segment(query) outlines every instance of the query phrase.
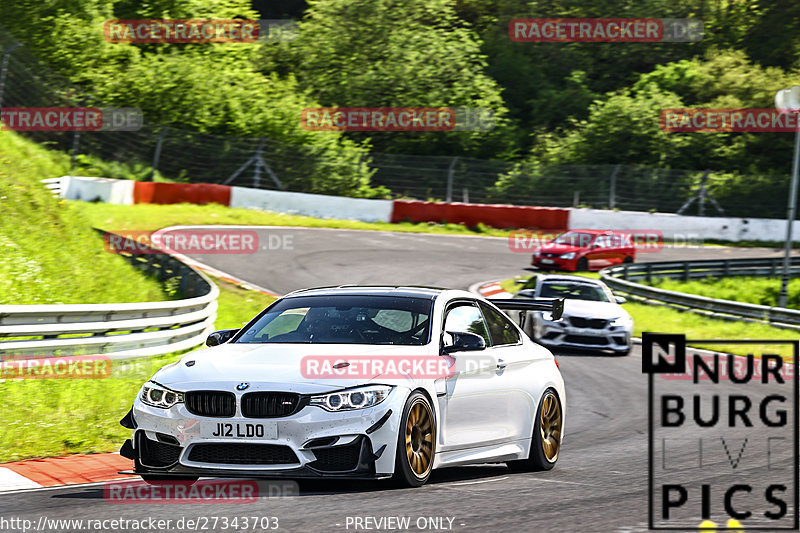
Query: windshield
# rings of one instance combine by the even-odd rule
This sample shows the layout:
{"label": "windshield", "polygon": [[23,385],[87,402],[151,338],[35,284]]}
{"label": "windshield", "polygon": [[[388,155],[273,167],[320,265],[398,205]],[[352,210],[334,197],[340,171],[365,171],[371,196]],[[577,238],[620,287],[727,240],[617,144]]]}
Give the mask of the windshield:
{"label": "windshield", "polygon": [[599,286],[582,283],[558,282],[544,282],[541,287],[539,297],[546,298],[560,298],[607,302],[611,301],[605,291]]}
{"label": "windshield", "polygon": [[581,247],[588,247],[596,235],[589,233],[569,231],[559,236],[552,242],[559,244]]}
{"label": "windshield", "polygon": [[345,295],[335,295],[290,297],[279,301],[255,322],[236,342],[241,343],[293,343],[422,345],[428,342],[432,300],[412,297]]}

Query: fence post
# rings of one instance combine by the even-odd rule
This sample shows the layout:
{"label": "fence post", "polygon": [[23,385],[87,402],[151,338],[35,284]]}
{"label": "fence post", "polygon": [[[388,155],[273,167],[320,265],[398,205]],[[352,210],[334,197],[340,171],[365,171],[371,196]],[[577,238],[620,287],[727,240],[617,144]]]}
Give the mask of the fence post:
{"label": "fence post", "polygon": [[610,176],[609,193],[609,209],[615,209],[616,183],[616,178],[618,173],[621,166],[620,164],[616,164]]}
{"label": "fence post", "polygon": [[76,130],[74,133],[73,142],[71,151],[70,162],[70,172],[75,168],[75,163],[77,154],[79,149],[80,141],[80,131]]}
{"label": "fence post", "polygon": [[454,177],[455,166],[458,160],[458,157],[454,157],[451,162],[448,169],[447,183],[446,198],[446,202],[452,202],[453,183]]}
{"label": "fence post", "polygon": [[648,284],[651,283],[651,279],[652,265],[649,263],[647,263],[646,266],[646,280]]}
{"label": "fence post", "polygon": [[684,282],[689,281],[690,267],[689,263],[684,261],[683,266],[683,275],[682,277]]}
{"label": "fence post", "polygon": [[16,42],[3,52],[2,61],[0,65],[0,109],[2,108],[2,104],[4,91],[5,82],[7,74],[7,70],[11,52],[16,49],[20,44]]}
{"label": "fence post", "polygon": [[260,189],[261,164],[263,161],[262,153],[264,144],[264,139],[263,137],[259,139],[259,143],[256,150],[255,157],[256,164],[254,165],[253,184],[253,188]]}
{"label": "fence post", "polygon": [[704,216],[705,205],[706,199],[707,178],[710,171],[706,170],[701,177],[700,191],[699,200],[699,216]]}
{"label": "fence post", "polygon": [[163,142],[166,134],[169,128],[170,127],[166,126],[161,131],[159,135],[155,149],[152,166],[152,173],[149,179],[144,181],[154,181],[156,174],[160,158]]}

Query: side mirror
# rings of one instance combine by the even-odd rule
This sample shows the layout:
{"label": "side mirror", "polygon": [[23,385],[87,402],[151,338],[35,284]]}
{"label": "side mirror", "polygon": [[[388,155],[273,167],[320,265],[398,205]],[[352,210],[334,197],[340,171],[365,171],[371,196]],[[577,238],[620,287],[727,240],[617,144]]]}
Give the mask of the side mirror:
{"label": "side mirror", "polygon": [[212,333],[208,336],[206,341],[206,345],[210,347],[219,345],[224,343],[231,339],[240,329],[227,329],[225,330],[220,330]]}
{"label": "side mirror", "polygon": [[615,300],[617,304],[623,304],[627,302],[627,299],[623,297],[619,296],[615,296]]}
{"label": "side mirror", "polygon": [[478,351],[486,349],[485,339],[477,334],[466,332],[455,332],[447,331],[452,337],[453,341],[452,345],[444,346],[443,352],[447,354],[465,351]]}

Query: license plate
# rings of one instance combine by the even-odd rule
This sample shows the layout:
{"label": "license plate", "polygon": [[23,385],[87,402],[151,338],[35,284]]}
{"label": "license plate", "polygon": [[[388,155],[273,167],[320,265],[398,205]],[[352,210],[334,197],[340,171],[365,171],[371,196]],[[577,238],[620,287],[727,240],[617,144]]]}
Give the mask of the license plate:
{"label": "license plate", "polygon": [[204,426],[203,436],[209,438],[255,439],[276,440],[278,437],[277,424],[273,423],[239,423],[209,422]]}
{"label": "license plate", "polygon": [[544,264],[554,264],[554,260],[552,259],[543,258],[539,260],[541,261],[540,262]]}

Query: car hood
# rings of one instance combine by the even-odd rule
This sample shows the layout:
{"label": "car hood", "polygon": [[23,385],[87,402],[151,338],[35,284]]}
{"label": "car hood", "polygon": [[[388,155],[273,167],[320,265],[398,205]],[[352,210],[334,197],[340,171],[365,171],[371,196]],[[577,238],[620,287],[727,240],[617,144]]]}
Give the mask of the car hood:
{"label": "car hood", "polygon": [[604,319],[611,319],[630,315],[619,304],[610,302],[605,302],[570,299],[565,299],[563,316],[574,316]]}
{"label": "car hood", "polygon": [[[337,361],[353,357],[417,356],[428,355],[428,346],[383,346],[355,344],[342,345],[326,344],[277,344],[226,344],[189,353],[176,363],[163,367],[151,379],[164,386],[180,391],[204,389],[210,387],[232,391],[240,383],[248,383],[248,392],[260,390],[278,390],[303,394],[323,392],[373,382],[381,382],[379,373],[349,377],[334,377],[304,376],[302,370],[304,356],[335,356]],[[394,384],[399,380],[395,377],[389,384]]]}
{"label": "car hood", "polygon": [[544,252],[549,253],[562,254],[572,252],[576,252],[581,250],[584,248],[567,244],[547,243],[538,248],[537,252]]}

